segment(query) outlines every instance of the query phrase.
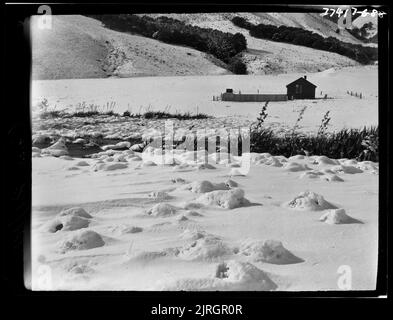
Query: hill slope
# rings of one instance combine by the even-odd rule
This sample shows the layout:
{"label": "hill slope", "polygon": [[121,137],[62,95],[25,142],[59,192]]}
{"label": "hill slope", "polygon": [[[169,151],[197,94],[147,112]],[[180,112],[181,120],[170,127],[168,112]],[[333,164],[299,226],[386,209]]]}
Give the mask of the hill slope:
{"label": "hill slope", "polygon": [[53,28],[49,30],[38,30],[35,18],[32,22],[33,79],[101,78],[111,76],[127,77],[136,76],[177,75],[208,75],[226,74],[230,72],[217,65],[213,59],[205,54],[194,49],[166,44],[153,39],[117,32],[103,27],[99,21],[83,16],[52,16]]}
{"label": "hill slope", "polygon": [[[33,79],[103,78],[110,76],[124,77],[143,76],[204,75],[230,74],[221,62],[204,53],[190,48],[167,44],[150,38],[114,31],[104,27],[99,21],[83,16],[53,16],[53,28],[49,30],[38,30],[35,18],[32,22],[32,45],[33,67],[32,73]],[[355,61],[337,54],[305,47],[253,38],[249,35],[247,30],[234,26],[230,19],[235,15],[245,16],[252,23],[260,23],[268,19],[272,23],[276,24],[285,23],[302,24],[303,19],[309,25],[318,20],[307,14],[303,14],[306,18],[292,14],[282,13],[278,16],[274,14],[232,13],[210,13],[208,14],[164,14],[190,24],[232,33],[241,33],[247,38],[248,50],[243,55],[242,59],[247,65],[249,74],[272,74],[302,72],[316,72],[332,68],[339,68],[357,65]],[[155,13],[148,16],[160,16]],[[316,25],[313,29],[318,29],[320,25]],[[322,28],[327,35],[327,28]]]}
{"label": "hill slope", "polygon": [[[265,18],[269,18],[271,22],[275,22],[276,24],[283,23],[283,21],[273,20],[273,14],[267,14],[263,18],[255,14],[249,13],[204,13],[200,14],[147,14],[151,17],[165,16],[180,20],[186,23],[200,27],[216,29],[224,32],[237,33],[241,33],[246,37],[248,50],[243,54],[243,60],[247,65],[248,72],[251,74],[272,74],[306,72],[317,72],[332,68],[339,68],[358,65],[356,61],[332,52],[324,51],[306,47],[260,39],[250,36],[248,30],[235,26],[230,20],[235,16],[241,16],[253,23],[266,23]],[[288,13],[281,13],[280,18],[287,17]]]}

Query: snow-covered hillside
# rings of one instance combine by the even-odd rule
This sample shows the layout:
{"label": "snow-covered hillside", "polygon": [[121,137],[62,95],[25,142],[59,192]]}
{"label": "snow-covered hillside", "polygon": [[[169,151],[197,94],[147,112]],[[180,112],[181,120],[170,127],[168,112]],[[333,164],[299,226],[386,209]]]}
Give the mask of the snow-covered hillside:
{"label": "snow-covered hillside", "polygon": [[214,75],[231,73],[212,62],[212,58],[201,52],[190,48],[166,44],[153,39],[114,31],[103,27],[99,21],[83,16],[71,16],[52,16],[52,29],[39,30],[35,19],[32,20],[32,37],[33,79],[61,79],[84,78],[104,78],[110,76],[122,77],[168,75]]}
{"label": "snow-covered hillside", "polygon": [[[186,47],[167,44],[150,38],[113,31],[106,28],[97,20],[83,16],[69,16],[53,16],[52,20],[53,26],[51,30],[39,30],[34,17],[32,21],[32,45],[33,67],[32,73],[33,79],[104,78],[110,76],[122,77],[145,76],[204,75],[213,75],[230,74],[222,62],[202,52]],[[246,36],[248,44],[248,49],[243,58],[246,63],[250,74],[273,74],[297,72],[315,72],[335,68],[357,65],[355,61],[337,54],[294,45],[257,39],[250,36],[246,30],[234,26],[230,20],[232,14],[214,14],[174,15],[174,17],[192,24],[233,33],[240,32]],[[260,21],[261,18],[253,14],[242,14],[252,21]]]}
{"label": "snow-covered hillside", "polygon": [[[342,41],[357,44],[363,44],[363,42],[352,36],[349,32],[345,30],[339,33],[336,32],[338,28],[337,24],[327,19],[322,17],[317,13],[292,13],[288,12],[262,13],[248,13],[241,12],[237,13],[207,13],[185,14],[146,14],[152,17],[166,16],[183,21],[189,24],[204,27],[211,27],[223,31],[227,31],[227,25],[224,21],[229,21],[236,16],[242,17],[254,24],[268,24],[276,26],[285,26],[302,28],[319,34],[325,37],[334,37]],[[220,26],[221,22],[224,25]]]}

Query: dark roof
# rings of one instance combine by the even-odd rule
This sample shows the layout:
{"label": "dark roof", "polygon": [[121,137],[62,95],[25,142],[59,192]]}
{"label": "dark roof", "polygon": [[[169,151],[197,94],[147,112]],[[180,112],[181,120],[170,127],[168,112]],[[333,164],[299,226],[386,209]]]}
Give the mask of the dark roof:
{"label": "dark roof", "polygon": [[300,77],[300,78],[292,82],[285,86],[288,87],[292,85],[294,85],[298,83],[306,84],[314,87],[318,87],[317,86],[307,80],[303,77]]}

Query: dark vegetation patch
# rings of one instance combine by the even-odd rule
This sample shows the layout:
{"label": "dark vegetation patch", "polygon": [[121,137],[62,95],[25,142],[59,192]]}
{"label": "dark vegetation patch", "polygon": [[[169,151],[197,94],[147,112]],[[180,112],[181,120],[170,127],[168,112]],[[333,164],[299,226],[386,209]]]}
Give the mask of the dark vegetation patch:
{"label": "dark vegetation patch", "polygon": [[[235,73],[238,70],[244,74],[246,66],[239,58],[233,59],[238,54],[247,49],[247,42],[244,36],[240,33],[232,34],[209,28],[203,28],[186,24],[176,19],[165,17],[152,18],[147,16],[139,16],[131,14],[121,14],[119,15],[91,15],[91,17],[100,21],[108,28],[118,31],[131,33],[141,35],[149,38],[153,38],[166,43],[187,46],[212,55],[222,61],[227,65],[227,69]],[[244,66],[239,67],[240,63]]]}
{"label": "dark vegetation patch", "polygon": [[[256,38],[265,39],[273,41],[288,43],[336,53],[352,59],[362,64],[369,64],[377,60],[378,60],[378,48],[366,47],[361,45],[344,42],[332,37],[325,38],[318,34],[301,28],[285,26],[277,26],[262,24],[254,25],[242,17],[235,17],[230,21],[237,26],[249,30],[250,35]],[[362,35],[366,30],[362,30]]]}

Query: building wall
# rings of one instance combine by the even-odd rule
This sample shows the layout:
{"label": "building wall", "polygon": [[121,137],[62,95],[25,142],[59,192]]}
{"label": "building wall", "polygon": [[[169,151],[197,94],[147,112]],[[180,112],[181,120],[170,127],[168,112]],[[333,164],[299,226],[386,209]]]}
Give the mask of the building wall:
{"label": "building wall", "polygon": [[292,96],[295,99],[315,99],[315,88],[311,87],[304,87],[303,85],[302,92],[300,93],[296,93],[296,88],[291,86],[292,87],[288,87],[287,92],[288,99],[292,100]]}
{"label": "building wall", "polygon": [[287,101],[289,97],[285,94],[239,94],[227,93],[223,93],[221,97],[223,102],[224,101],[228,101],[245,102],[257,102],[276,101]]}

